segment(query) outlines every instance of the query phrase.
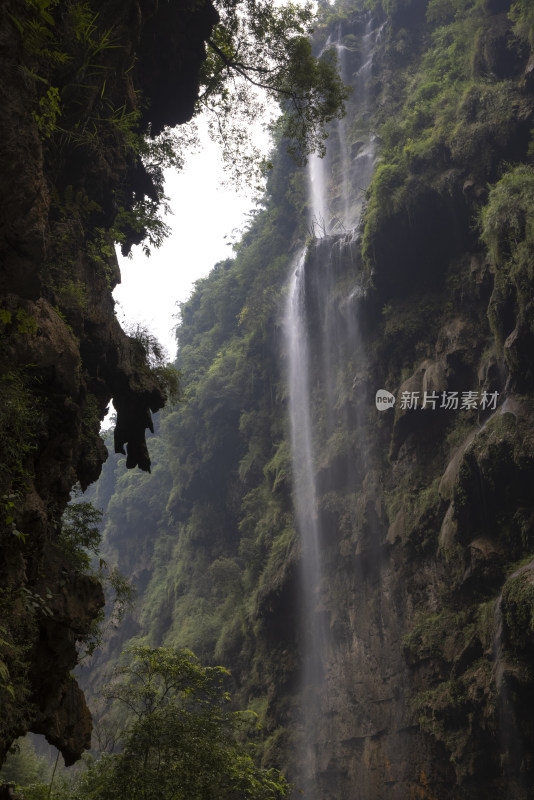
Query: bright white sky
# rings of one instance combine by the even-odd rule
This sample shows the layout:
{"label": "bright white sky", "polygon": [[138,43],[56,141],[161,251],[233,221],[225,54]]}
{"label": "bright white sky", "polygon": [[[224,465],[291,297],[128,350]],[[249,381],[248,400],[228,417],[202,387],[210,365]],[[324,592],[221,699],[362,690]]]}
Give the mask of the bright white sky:
{"label": "bright white sky", "polygon": [[[138,323],[148,328],[168,350],[171,360],[176,356],[176,343],[172,330],[177,321],[173,319],[178,310],[177,303],[189,299],[195,280],[207,275],[217,262],[234,254],[230,243],[239,237],[231,232],[244,226],[247,214],[254,206],[253,194],[220,185],[223,175],[219,148],[204,134],[202,151],[188,157],[186,167],[181,172],[169,171],[166,175],[166,191],[173,214],[165,216],[165,221],[173,230],[160,249],[153,249],[150,258],[144,256],[139,246],[132,248],[133,258],[118,257],[123,281],[113,292],[117,305],[116,310],[119,321],[126,326]],[[267,138],[259,126],[253,137],[267,147]]]}

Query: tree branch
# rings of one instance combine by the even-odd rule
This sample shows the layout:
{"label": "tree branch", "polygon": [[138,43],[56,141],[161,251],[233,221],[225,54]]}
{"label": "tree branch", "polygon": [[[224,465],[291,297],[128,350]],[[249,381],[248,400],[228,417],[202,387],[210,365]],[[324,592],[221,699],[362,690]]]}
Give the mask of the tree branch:
{"label": "tree branch", "polygon": [[305,99],[302,97],[297,96],[294,92],[277,87],[270,84],[257,81],[250,76],[249,72],[255,72],[263,74],[270,74],[276,70],[247,65],[240,62],[235,62],[228,58],[224,52],[210,39],[207,42],[221,59],[226,67],[235,71],[243,77],[250,83],[256,87],[287,96],[293,99]]}

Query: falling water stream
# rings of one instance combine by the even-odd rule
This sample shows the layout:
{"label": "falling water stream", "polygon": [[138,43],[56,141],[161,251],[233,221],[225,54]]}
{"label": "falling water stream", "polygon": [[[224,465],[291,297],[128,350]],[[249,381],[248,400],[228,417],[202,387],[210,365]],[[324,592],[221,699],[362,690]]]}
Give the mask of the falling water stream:
{"label": "falling water stream", "polygon": [[295,508],[300,530],[306,532],[302,542],[304,571],[309,578],[309,585],[315,589],[319,584],[321,576],[319,529],[315,476],[311,411],[311,391],[309,373],[309,364],[308,341],[305,320],[304,251],[302,251],[291,281],[286,310],[286,333],[290,366],[289,373],[289,396],[291,427],[291,441],[292,453],[296,456],[294,460],[294,486]]}
{"label": "falling water stream", "polygon": [[[318,505],[318,404],[324,403],[328,410],[323,414],[322,435],[329,435],[336,423],[334,409],[336,390],[335,363],[351,344],[349,340],[356,330],[347,297],[334,296],[337,266],[353,252],[362,208],[364,192],[370,181],[375,163],[374,137],[366,129],[373,53],[383,28],[374,28],[370,18],[362,38],[359,67],[349,76],[352,52],[344,45],[341,27],[331,45],[336,49],[342,78],[353,85],[352,103],[356,106],[363,132],[356,142],[349,142],[345,120],[341,120],[331,135],[325,159],[312,156],[309,163],[310,227],[316,237],[311,246],[302,249],[292,265],[285,311],[285,334],[293,474],[294,505],[301,550],[301,578],[300,601],[301,633],[301,707],[298,751],[296,757],[299,763],[299,784],[305,800],[323,800],[317,777],[321,769],[317,725],[328,689],[327,660],[329,633],[323,595],[323,532]],[[333,164],[338,171],[338,194],[334,203],[329,196]],[[313,262],[312,275],[307,274]]]}

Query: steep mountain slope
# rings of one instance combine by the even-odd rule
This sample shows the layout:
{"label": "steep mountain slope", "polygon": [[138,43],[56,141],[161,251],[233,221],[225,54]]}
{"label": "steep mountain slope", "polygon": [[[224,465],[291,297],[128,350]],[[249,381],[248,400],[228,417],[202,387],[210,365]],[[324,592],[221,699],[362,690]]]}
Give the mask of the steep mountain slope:
{"label": "steep mountain slope", "polygon": [[[330,39],[345,56],[346,79],[353,84],[366,66],[366,37],[376,32],[365,101],[355,92],[343,127],[332,129],[320,207],[309,197],[307,172],[294,168],[279,147],[265,200],[231,261],[220,263],[183,306],[177,340],[186,402],[163,415],[154,448],[155,473],[114,482],[111,468],[96,497],[108,508],[106,535],[108,550],[140,580],[140,601],[134,617],[96,665],[114,659],[126,638],[185,647],[232,670],[242,702],[258,711],[266,734],[262,758],[285,768],[310,798],[528,798],[533,790],[532,669],[534,624],[532,284],[534,197],[534,21],[529,3],[500,0],[398,0],[363,9],[356,1],[327,8],[315,35],[318,50]],[[302,273],[309,382],[308,408],[313,430],[314,508],[297,520],[299,462],[291,457],[287,326],[283,322],[289,280],[298,267]],[[378,161],[368,190],[359,234],[349,230],[351,214],[362,198],[358,160],[371,144]],[[305,573],[307,528],[317,524],[320,567],[314,578]],[[397,399],[393,409],[378,411],[374,393],[385,388]],[[313,661],[309,642],[320,642],[321,654]]]}

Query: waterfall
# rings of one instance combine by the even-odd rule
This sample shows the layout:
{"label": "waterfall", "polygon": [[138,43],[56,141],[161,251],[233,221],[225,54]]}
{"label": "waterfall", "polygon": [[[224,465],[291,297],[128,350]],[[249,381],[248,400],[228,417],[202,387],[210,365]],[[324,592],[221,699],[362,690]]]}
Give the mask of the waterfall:
{"label": "waterfall", "polygon": [[326,199],[327,189],[326,174],[324,160],[319,157],[316,153],[313,153],[310,158],[308,166],[308,173],[309,191],[311,202],[311,217],[310,226],[314,236],[317,238],[327,235],[330,229]]}
{"label": "waterfall", "polygon": [[[324,771],[317,728],[328,693],[328,654],[331,644],[325,601],[323,562],[326,532],[321,521],[318,457],[330,437],[348,437],[350,425],[346,412],[339,413],[337,398],[340,365],[348,364],[356,347],[358,326],[354,314],[355,300],[360,294],[357,282],[357,233],[365,190],[371,178],[375,160],[374,138],[366,125],[373,53],[382,29],[373,27],[370,18],[363,34],[359,61],[344,43],[340,25],[334,44],[343,80],[354,85],[351,100],[362,132],[356,142],[349,140],[346,120],[340,120],[331,133],[325,158],[311,157],[309,164],[310,227],[315,242],[301,250],[292,264],[285,310],[284,335],[286,354],[288,400],[293,470],[293,499],[301,556],[300,612],[301,624],[301,652],[300,723],[297,735],[298,786],[303,792],[304,800],[323,800],[326,791],[320,785],[319,775]],[[332,198],[331,187],[340,189]],[[347,292],[347,279],[354,281]]]}
{"label": "waterfall", "polygon": [[326,157],[320,158],[315,152],[309,160],[308,178],[311,212],[310,227],[316,238],[350,231],[357,227],[361,215],[365,191],[370,181],[375,166],[376,144],[374,135],[366,129],[370,103],[370,88],[374,53],[384,31],[385,23],[373,29],[373,19],[370,15],[366,23],[365,32],[361,38],[360,65],[351,75],[352,50],[343,43],[343,33],[341,24],[337,28],[335,40],[328,39],[325,50],[331,47],[336,51],[340,75],[344,83],[352,87],[350,105],[356,109],[363,134],[355,141],[349,141],[346,117],[336,120],[338,183],[342,194],[333,204],[329,204],[329,189],[332,179],[332,142],[329,142]]}
{"label": "waterfall", "polygon": [[312,697],[315,689],[321,685],[322,656],[325,644],[325,632],[321,623],[316,617],[318,594],[322,576],[320,529],[318,516],[312,419],[312,389],[310,381],[308,339],[306,320],[305,263],[305,251],[302,250],[294,265],[287,300],[285,319],[285,334],[288,351],[288,385],[291,444],[293,459],[293,485],[295,510],[301,545],[300,617],[302,622],[302,645],[303,665],[301,678],[303,698],[302,731],[298,757],[303,767],[303,780],[310,779],[303,788],[306,792],[306,800],[317,800],[313,779],[316,772],[316,744],[313,739],[314,719],[317,698]]}
{"label": "waterfall", "polygon": [[311,414],[311,391],[309,373],[308,341],[305,323],[304,250],[299,255],[287,298],[286,321],[286,334],[289,358],[289,409],[291,425],[291,448],[294,455],[294,482],[295,502],[297,518],[302,528],[306,530],[306,538],[303,542],[303,560],[305,571],[312,579],[311,583],[316,586],[320,578],[319,541],[319,528],[317,516]]}

